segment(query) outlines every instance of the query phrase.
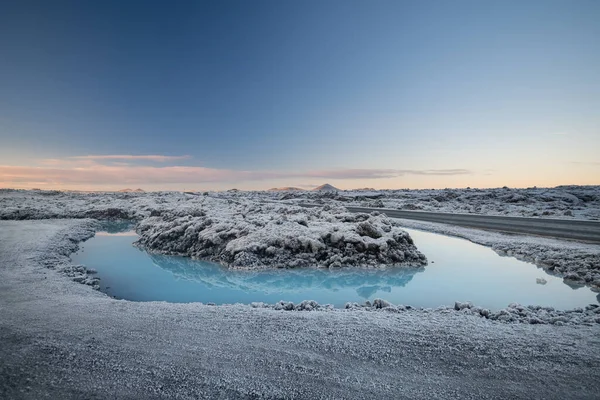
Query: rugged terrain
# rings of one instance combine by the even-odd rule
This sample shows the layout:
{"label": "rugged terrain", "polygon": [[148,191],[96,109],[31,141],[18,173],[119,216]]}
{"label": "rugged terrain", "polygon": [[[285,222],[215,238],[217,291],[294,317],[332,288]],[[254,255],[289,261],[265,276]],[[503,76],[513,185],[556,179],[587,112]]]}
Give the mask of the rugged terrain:
{"label": "rugged terrain", "polygon": [[269,203],[246,202],[239,204],[227,204],[221,199],[205,198],[195,211],[153,212],[151,216],[142,220],[136,228],[140,236],[138,244],[149,250],[170,254],[189,256],[218,262],[233,268],[248,269],[310,267],[323,267],[336,268],[352,266],[371,267],[383,267],[392,265],[423,266],[427,263],[425,256],[417,250],[409,234],[399,228],[398,223],[381,214],[353,214],[341,207],[307,208]]}
{"label": "rugged terrain", "polygon": [[[600,209],[600,189],[596,186],[575,186],[544,189],[466,189],[419,191],[291,192],[244,192],[238,191],[194,193],[165,192],[133,193],[0,190],[0,219],[13,220],[64,218],[124,219],[134,221],[141,236],[140,244],[153,251],[192,256],[220,262],[238,268],[288,267],[304,265],[334,267],[349,265],[379,266],[383,264],[424,265],[426,260],[395,221],[380,215],[352,214],[343,211],[341,205],[360,203],[365,199],[402,199],[415,202],[425,208],[427,204],[444,204],[443,211],[460,211],[465,207],[475,207],[479,212],[493,214],[503,208],[508,215],[537,214],[541,218],[554,218],[558,214],[544,213],[548,209],[572,211],[560,218],[595,218]],[[600,290],[600,246],[517,235],[491,234],[483,231],[464,229],[446,225],[421,223],[404,220],[401,225],[408,227],[414,226],[444,234],[454,234],[493,248],[497,252],[533,262],[550,273],[566,278],[568,284],[589,286],[594,290]],[[293,205],[306,202],[322,204],[316,209],[310,210]],[[449,199],[442,203],[434,197]],[[518,202],[507,201],[518,197]]]}
{"label": "rugged terrain", "polygon": [[277,201],[337,205],[349,205],[369,207],[491,215],[522,216],[527,217],[600,220],[600,186],[562,186],[553,188],[538,188],[516,189],[511,188],[477,189],[371,190],[335,191],[239,191],[188,193],[168,192],[130,193],[35,191],[0,189],[0,219],[28,219],[73,217],[78,218],[106,214],[110,215],[109,208],[115,216],[120,212],[129,217],[148,215],[152,209],[165,209],[166,204],[178,203],[177,208],[196,202],[202,197],[222,198],[231,201]]}

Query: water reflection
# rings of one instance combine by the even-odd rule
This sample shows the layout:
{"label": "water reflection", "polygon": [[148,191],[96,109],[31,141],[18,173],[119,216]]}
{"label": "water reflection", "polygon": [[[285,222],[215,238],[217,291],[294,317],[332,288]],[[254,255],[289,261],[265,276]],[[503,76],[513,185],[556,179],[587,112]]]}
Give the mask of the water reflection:
{"label": "water reflection", "polygon": [[323,304],[329,303],[342,308],[346,302],[362,302],[379,297],[396,304],[409,304],[414,306],[431,307],[454,304],[454,301],[472,301],[477,305],[498,310],[513,302],[524,304],[539,304],[564,309],[584,306],[590,303],[600,302],[600,295],[587,288],[580,288],[561,278],[548,274],[532,265],[509,257],[500,257],[492,250],[464,240],[407,229],[419,249],[427,256],[432,263],[424,268],[397,268],[375,269],[345,268],[336,270],[320,269],[299,269],[248,271],[230,270],[216,264],[181,257],[150,254],[134,246],[136,235],[132,236],[133,224],[129,221],[112,222],[102,227],[105,231],[81,245],[86,249],[72,255],[73,262],[97,269],[101,290],[112,296],[135,301],[212,302],[217,304],[248,303],[259,301],[271,303],[281,300],[297,302],[310,299]]}
{"label": "water reflection", "polygon": [[424,268],[404,268],[370,269],[344,268],[335,270],[311,268],[305,269],[295,269],[248,271],[231,270],[216,264],[179,257],[151,254],[150,257],[154,265],[173,274],[176,278],[196,282],[210,288],[222,288],[252,292],[258,292],[267,294],[284,292],[293,293],[304,292],[308,290],[319,290],[338,291],[344,289],[354,289],[360,298],[367,299],[379,291],[390,293],[392,287],[404,287],[412,280],[415,274],[424,271]]}
{"label": "water reflection", "polygon": [[100,221],[100,228],[96,235],[101,235],[105,233],[113,235],[126,235],[135,235],[134,229],[136,224],[136,221],[126,220],[118,220],[116,221]]}

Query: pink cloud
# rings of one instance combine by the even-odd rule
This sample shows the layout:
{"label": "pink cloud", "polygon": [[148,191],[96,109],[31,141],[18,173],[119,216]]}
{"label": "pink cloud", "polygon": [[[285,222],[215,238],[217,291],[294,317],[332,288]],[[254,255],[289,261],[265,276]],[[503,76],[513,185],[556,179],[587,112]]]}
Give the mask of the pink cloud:
{"label": "pink cloud", "polygon": [[408,175],[438,175],[442,176],[470,174],[470,171],[462,169],[432,170],[369,169],[352,169],[320,170],[300,172],[246,171],[187,166],[171,166],[157,167],[153,166],[109,165],[98,164],[90,165],[53,165],[33,167],[29,166],[0,166],[0,183],[9,184],[37,183],[42,184],[83,185],[106,185],[181,184],[193,183],[258,181],[276,179],[313,178],[347,180],[354,179],[371,179],[390,178]]}
{"label": "pink cloud", "polygon": [[50,167],[63,168],[82,167],[89,166],[89,167],[98,165],[99,163],[92,159],[72,159],[68,158],[66,159],[44,159],[39,161],[39,164]]}
{"label": "pink cloud", "polygon": [[85,156],[79,156],[69,157],[69,159],[88,160],[142,160],[159,162],[163,162],[179,160],[188,159],[192,157],[188,155],[176,156],[154,155],[87,155]]}
{"label": "pink cloud", "polygon": [[310,171],[298,175],[295,177],[327,178],[334,179],[369,179],[390,178],[408,175],[426,175],[435,176],[464,175],[472,173],[468,170],[464,169],[448,169],[426,170],[398,169],[340,169],[338,170],[332,170]]}

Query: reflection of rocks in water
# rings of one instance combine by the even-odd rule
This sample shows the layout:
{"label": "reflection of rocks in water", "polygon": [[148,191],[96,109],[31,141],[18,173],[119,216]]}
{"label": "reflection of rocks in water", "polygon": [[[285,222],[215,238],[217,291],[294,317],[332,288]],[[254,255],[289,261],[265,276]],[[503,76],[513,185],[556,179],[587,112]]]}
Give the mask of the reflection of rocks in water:
{"label": "reflection of rocks in water", "polygon": [[563,279],[563,281],[566,285],[570,287],[574,290],[581,288],[585,286],[585,283],[583,282],[573,280],[569,279]]}
{"label": "reflection of rocks in water", "polygon": [[356,289],[357,294],[361,297],[367,299],[374,295],[379,289],[379,287],[377,286],[363,286]]}
{"label": "reflection of rocks in water", "polygon": [[316,268],[292,269],[277,269],[254,271],[245,271],[228,269],[217,264],[181,257],[156,254],[149,254],[154,264],[162,269],[172,272],[177,278],[200,282],[209,287],[268,293],[285,291],[290,292],[298,292],[309,289],[323,289],[331,291],[350,288],[355,288],[360,297],[367,298],[372,297],[377,291],[391,292],[391,288],[405,286],[417,272],[422,272],[424,268],[406,268],[370,269],[346,268],[333,270]]}
{"label": "reflection of rocks in water", "polygon": [[[375,293],[379,292],[383,292],[390,293],[391,291],[391,286],[363,286],[356,289],[357,294],[362,298],[367,299],[373,297]],[[405,286],[412,278],[412,274],[418,271],[413,270],[411,275],[400,285],[395,286]],[[402,271],[397,271],[400,272]]]}
{"label": "reflection of rocks in water", "polygon": [[134,230],[136,223],[130,220],[119,220],[115,221],[100,221],[100,227],[99,231],[104,232],[111,234],[115,234],[124,232],[128,232]]}

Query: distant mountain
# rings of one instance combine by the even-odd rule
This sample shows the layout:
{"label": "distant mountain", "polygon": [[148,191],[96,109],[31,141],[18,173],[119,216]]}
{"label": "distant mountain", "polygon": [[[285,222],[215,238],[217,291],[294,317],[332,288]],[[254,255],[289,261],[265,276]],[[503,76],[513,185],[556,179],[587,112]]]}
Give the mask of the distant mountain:
{"label": "distant mountain", "polygon": [[273,188],[267,190],[269,191],[303,191],[305,190],[300,188],[294,187],[283,187],[279,188]]}
{"label": "distant mountain", "polygon": [[138,189],[134,189],[126,188],[127,189],[122,189],[117,192],[134,192],[141,193],[145,192],[145,191],[139,188]]}
{"label": "distant mountain", "polygon": [[339,191],[339,189],[329,184],[324,184],[322,185],[317,187],[312,190],[314,191]]}

